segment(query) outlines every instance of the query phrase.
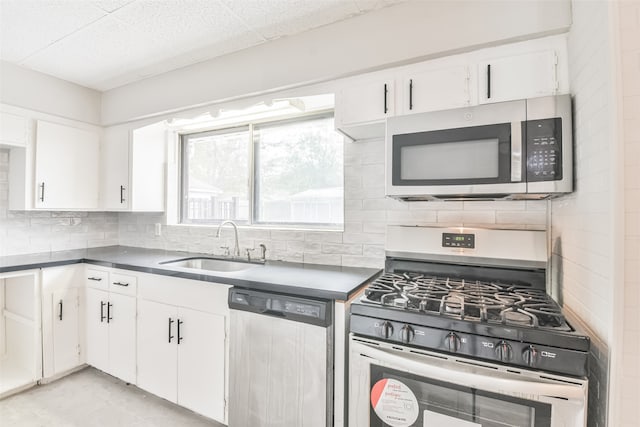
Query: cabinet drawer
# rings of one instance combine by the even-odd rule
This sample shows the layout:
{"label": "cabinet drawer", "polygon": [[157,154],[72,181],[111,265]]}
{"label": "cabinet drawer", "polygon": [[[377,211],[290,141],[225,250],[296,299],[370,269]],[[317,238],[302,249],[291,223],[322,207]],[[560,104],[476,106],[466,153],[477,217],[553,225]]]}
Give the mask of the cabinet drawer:
{"label": "cabinet drawer", "polygon": [[112,272],[111,274],[111,278],[109,286],[109,290],[113,292],[126,295],[135,296],[137,289],[137,277],[135,276]]}
{"label": "cabinet drawer", "polygon": [[86,268],[86,283],[87,287],[92,288],[104,290],[108,290],[109,286],[109,275],[108,271],[95,269],[91,268]]}

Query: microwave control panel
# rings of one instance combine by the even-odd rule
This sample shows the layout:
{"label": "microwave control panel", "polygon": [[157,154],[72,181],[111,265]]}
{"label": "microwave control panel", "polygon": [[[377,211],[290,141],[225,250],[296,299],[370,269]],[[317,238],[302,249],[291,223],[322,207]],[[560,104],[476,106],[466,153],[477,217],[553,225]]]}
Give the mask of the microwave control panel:
{"label": "microwave control panel", "polygon": [[523,135],[526,135],[526,175],[529,182],[562,180],[562,118],[549,118],[551,119],[530,120],[523,123]]}

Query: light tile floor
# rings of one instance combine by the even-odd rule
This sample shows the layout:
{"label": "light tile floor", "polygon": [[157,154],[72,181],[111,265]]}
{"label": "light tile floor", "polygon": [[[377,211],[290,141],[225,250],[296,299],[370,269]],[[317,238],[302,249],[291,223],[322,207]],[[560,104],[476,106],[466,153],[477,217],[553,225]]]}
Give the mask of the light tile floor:
{"label": "light tile floor", "polygon": [[125,427],[224,427],[222,425],[162,399],[92,368],[87,368],[51,383],[35,387],[0,401],[0,427],[109,427],[114,426]]}

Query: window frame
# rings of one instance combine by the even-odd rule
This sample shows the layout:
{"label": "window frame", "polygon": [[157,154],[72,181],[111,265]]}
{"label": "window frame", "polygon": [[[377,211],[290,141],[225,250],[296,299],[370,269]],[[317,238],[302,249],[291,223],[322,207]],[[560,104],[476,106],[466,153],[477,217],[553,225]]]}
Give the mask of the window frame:
{"label": "window frame", "polygon": [[[254,132],[255,127],[266,126],[276,126],[280,124],[302,122],[317,119],[331,118],[335,119],[335,113],[333,109],[329,109],[302,114],[298,114],[234,124],[230,126],[208,128],[196,131],[179,133],[179,175],[180,182],[178,186],[179,192],[179,201],[178,224],[183,225],[207,225],[216,226],[228,219],[202,220],[195,220],[186,218],[188,185],[188,157],[186,152],[189,138],[195,136],[199,137],[203,136],[224,134],[243,129],[247,130],[248,137],[249,163],[248,204],[249,214],[247,220],[232,220],[239,225],[275,229],[307,229],[323,231],[342,231],[344,227],[344,215],[342,223],[326,223],[278,222],[258,221],[258,214],[257,209],[259,193],[259,188],[257,168],[259,164],[256,136]],[[344,214],[344,165],[343,165],[342,189],[343,187],[342,209]],[[344,148],[342,153],[344,162]]]}

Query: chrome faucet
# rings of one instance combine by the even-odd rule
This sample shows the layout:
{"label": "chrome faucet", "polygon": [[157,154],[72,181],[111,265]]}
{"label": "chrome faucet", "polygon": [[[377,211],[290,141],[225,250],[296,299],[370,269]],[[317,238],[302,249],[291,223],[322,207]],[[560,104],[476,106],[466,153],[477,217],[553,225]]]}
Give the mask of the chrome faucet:
{"label": "chrome faucet", "polygon": [[240,249],[238,239],[238,230],[237,226],[233,221],[227,220],[221,223],[217,229],[216,238],[219,238],[220,236],[221,229],[224,225],[228,224],[232,225],[234,229],[235,239],[235,245],[234,252],[233,252],[236,257],[240,257]]}

